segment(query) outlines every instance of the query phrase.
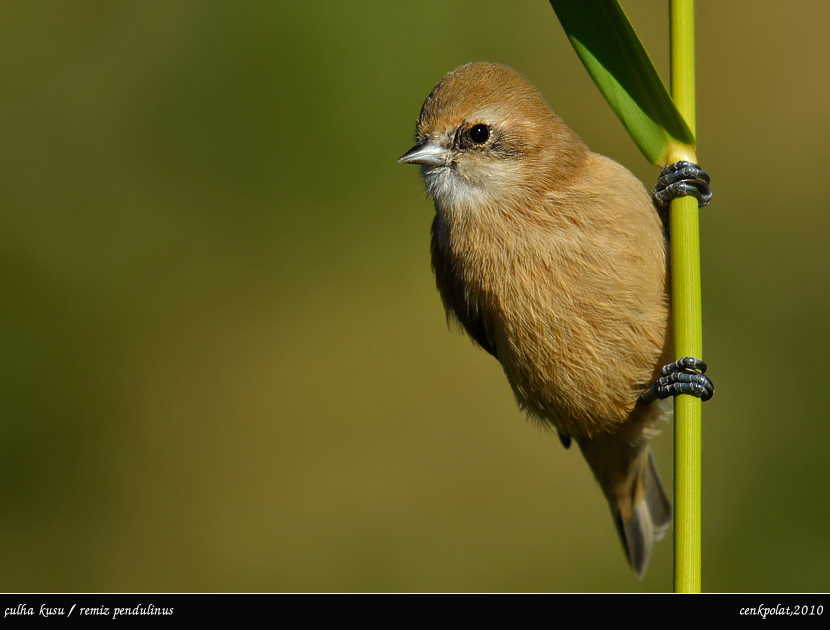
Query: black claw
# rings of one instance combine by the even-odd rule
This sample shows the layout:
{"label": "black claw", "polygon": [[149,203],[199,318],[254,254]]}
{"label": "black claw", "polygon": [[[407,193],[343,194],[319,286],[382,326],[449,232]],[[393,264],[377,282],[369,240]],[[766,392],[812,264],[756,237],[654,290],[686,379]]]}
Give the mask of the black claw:
{"label": "black claw", "polygon": [[690,178],[698,179],[707,184],[711,181],[709,175],[696,164],[688,161],[678,161],[661,169],[661,180],[666,184],[672,183]]}
{"label": "black claw", "polygon": [[690,357],[684,357],[662,368],[661,375],[657,380],[654,385],[641,395],[640,400],[647,404],[655,400],[683,394],[687,394],[699,397],[703,402],[711,399],[714,393],[714,386],[709,378],[703,374],[707,368],[706,362]]}
{"label": "black claw", "polygon": [[557,430],[558,436],[562,444],[565,449],[569,449],[572,440],[569,434],[560,430]]}
{"label": "black claw", "polygon": [[711,178],[696,164],[686,161],[679,161],[663,168],[657,184],[652,191],[655,202],[660,208],[666,208],[671,200],[683,196],[693,196],[698,199],[700,208],[711,204],[712,194],[709,184]]}
{"label": "black claw", "polygon": [[685,357],[663,367],[661,373],[665,376],[672,373],[680,372],[690,370],[696,371],[702,374],[706,372],[708,368],[707,364],[703,361],[692,357]]}

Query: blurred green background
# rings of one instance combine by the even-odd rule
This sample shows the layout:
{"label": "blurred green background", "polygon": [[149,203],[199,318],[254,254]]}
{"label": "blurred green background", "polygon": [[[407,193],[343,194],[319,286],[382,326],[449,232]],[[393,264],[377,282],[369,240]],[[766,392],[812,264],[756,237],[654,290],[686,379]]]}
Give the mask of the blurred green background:
{"label": "blurred green background", "polygon": [[[0,591],[662,591],[671,589],[672,543],[660,542],[642,583],[628,569],[605,502],[577,450],[568,451],[524,420],[496,361],[447,328],[428,262],[429,227],[433,213],[416,169],[395,162],[409,148],[420,103],[446,71],[472,60],[509,63],[537,84],[591,148],[623,162],[651,187],[656,177],[590,81],[544,0],[513,2],[110,2],[94,2],[3,2],[0,32],[2,229],[0,233],[0,473],[3,479],[0,519]],[[826,499],[830,442],[822,374],[828,350],[830,309],[826,153],[830,128],[829,3],[698,2],[699,160],[714,177],[715,203],[702,217],[705,347],[718,394],[704,412],[704,591],[830,591],[830,508]],[[623,5],[665,78],[668,66],[667,3],[629,0]],[[659,466],[671,484],[671,426],[656,443]]]}

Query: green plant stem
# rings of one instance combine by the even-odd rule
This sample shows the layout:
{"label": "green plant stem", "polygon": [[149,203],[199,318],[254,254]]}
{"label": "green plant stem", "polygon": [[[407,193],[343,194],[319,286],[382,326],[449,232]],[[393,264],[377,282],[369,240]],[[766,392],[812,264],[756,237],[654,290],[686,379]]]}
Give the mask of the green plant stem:
{"label": "green plant stem", "polygon": [[[684,394],[675,398],[675,547],[674,584],[675,592],[701,592],[701,400]],[[694,197],[684,197],[672,201],[670,212],[672,295],[675,354],[677,358],[688,356],[702,358],[702,328],[698,205]],[[695,125],[694,0],[670,0],[671,56],[671,76],[672,98],[693,134]],[[672,155],[671,161],[683,160],[696,161],[696,154]]]}

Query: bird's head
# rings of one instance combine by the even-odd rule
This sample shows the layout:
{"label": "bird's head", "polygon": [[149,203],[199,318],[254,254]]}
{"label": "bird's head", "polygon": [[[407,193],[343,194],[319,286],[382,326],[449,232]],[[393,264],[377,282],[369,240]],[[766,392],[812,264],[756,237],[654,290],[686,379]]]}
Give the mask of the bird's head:
{"label": "bird's head", "polygon": [[398,162],[421,165],[422,174],[429,193],[441,206],[450,207],[523,196],[562,185],[573,176],[587,150],[575,133],[556,116],[539,90],[513,69],[499,64],[479,62],[465,65],[447,74],[434,88],[423,104],[416,128],[416,144]]}

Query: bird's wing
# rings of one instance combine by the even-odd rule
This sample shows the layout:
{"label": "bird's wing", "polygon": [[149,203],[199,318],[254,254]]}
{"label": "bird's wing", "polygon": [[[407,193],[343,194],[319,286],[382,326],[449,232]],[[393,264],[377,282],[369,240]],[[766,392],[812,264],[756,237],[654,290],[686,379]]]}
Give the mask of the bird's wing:
{"label": "bird's wing", "polygon": [[478,306],[467,299],[462,280],[447,254],[439,244],[435,234],[436,226],[433,222],[433,237],[431,246],[432,264],[437,284],[448,318],[457,320],[476,344],[498,359],[496,345],[484,314]]}

